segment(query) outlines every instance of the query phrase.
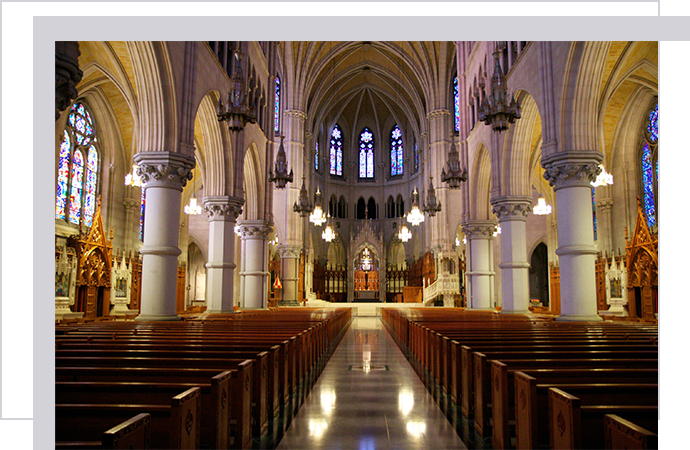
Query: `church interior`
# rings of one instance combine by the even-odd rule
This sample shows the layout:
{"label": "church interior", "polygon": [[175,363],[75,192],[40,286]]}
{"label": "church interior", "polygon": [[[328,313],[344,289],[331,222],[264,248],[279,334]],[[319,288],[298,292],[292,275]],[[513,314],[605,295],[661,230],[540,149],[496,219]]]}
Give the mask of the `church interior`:
{"label": "church interior", "polygon": [[[56,448],[655,448],[658,431],[658,229],[659,223],[658,42],[638,41],[213,41],[59,41],[55,43],[55,266]],[[346,408],[372,420],[368,428],[335,419]],[[352,389],[349,376],[358,376],[370,390]],[[379,391],[378,403],[366,398]]]}

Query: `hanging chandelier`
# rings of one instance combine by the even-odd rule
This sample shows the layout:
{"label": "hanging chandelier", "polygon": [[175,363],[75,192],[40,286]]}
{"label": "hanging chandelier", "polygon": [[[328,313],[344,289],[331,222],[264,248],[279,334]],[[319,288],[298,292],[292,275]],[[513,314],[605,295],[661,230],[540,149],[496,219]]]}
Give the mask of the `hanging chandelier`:
{"label": "hanging chandelier", "polygon": [[141,181],[141,177],[137,174],[138,165],[137,164],[133,164],[132,172],[126,175],[125,178],[125,185],[130,186],[141,187],[142,183]]}
{"label": "hanging chandelier", "polygon": [[217,109],[218,121],[226,121],[231,131],[241,131],[247,123],[256,123],[256,109],[248,102],[249,90],[245,84],[241,61],[243,56],[238,47],[234,52],[235,61],[235,71],[230,80],[230,89],[228,96],[227,102],[224,106],[220,98]]}
{"label": "hanging chandelier", "polygon": [[545,199],[542,195],[538,200],[537,207],[536,205],[533,209],[533,213],[536,215],[547,215],[552,213],[552,206],[547,204]]}
{"label": "hanging chandelier", "polygon": [[288,174],[288,168],[287,159],[283,144],[284,136],[280,136],[281,140],[278,153],[276,157],[275,166],[275,172],[269,172],[269,182],[275,182],[275,187],[279,189],[285,188],[286,184],[293,181],[293,173],[292,169]]}
{"label": "hanging chandelier", "polygon": [[505,77],[499,59],[502,53],[503,46],[499,45],[493,53],[494,61],[494,71],[491,83],[491,95],[485,97],[479,109],[479,121],[483,122],[487,125],[491,125],[494,131],[502,132],[508,128],[510,123],[513,123],[522,116],[519,104],[512,95],[509,97]]}
{"label": "hanging chandelier", "polygon": [[313,210],[309,217],[309,221],[313,223],[313,224],[317,226],[321,226],[328,219],[322,208],[321,194],[319,189],[317,188],[315,195],[314,209]]}
{"label": "hanging chandelier", "polygon": [[425,213],[429,214],[430,217],[434,217],[436,213],[441,210],[441,204],[437,200],[435,194],[435,190],[432,183],[433,177],[430,177],[429,187],[427,193],[427,197],[426,201],[423,205],[422,209]]}
{"label": "hanging chandelier", "polygon": [[322,237],[325,241],[330,242],[336,237],[336,233],[331,223],[330,222],[330,215],[328,215],[328,222],[329,222],[322,233]]}
{"label": "hanging chandelier", "polygon": [[598,167],[602,170],[598,175],[595,181],[589,183],[594,187],[598,187],[608,185],[613,185],[613,176],[614,175],[607,173],[602,163]]}
{"label": "hanging chandelier", "polygon": [[303,177],[303,182],[301,187],[299,196],[298,201],[294,203],[293,207],[293,211],[298,212],[301,217],[307,217],[314,209],[309,200],[308,196],[308,192],[305,186],[305,177]]}
{"label": "hanging chandelier", "polygon": [[418,204],[418,193],[416,187],[415,188],[412,195],[412,207],[410,212],[407,216],[407,221],[413,225],[413,226],[417,226],[424,221],[424,214],[420,210]]}
{"label": "hanging chandelier", "polygon": [[201,214],[202,210],[201,206],[197,204],[197,200],[193,195],[190,200],[190,203],[184,207],[184,210],[185,214],[192,215],[197,215]]}
{"label": "hanging chandelier", "polygon": [[400,229],[397,235],[398,239],[399,239],[403,242],[407,242],[411,239],[412,235],[411,231],[409,229],[402,220],[401,223]]}
{"label": "hanging chandelier", "polygon": [[[441,177],[442,182],[447,182],[450,189],[456,189],[460,187],[460,183],[467,180],[467,172],[460,166],[459,155],[454,143],[454,135],[451,134],[451,145],[447,162],[442,170]],[[445,171],[447,167],[448,171]]]}

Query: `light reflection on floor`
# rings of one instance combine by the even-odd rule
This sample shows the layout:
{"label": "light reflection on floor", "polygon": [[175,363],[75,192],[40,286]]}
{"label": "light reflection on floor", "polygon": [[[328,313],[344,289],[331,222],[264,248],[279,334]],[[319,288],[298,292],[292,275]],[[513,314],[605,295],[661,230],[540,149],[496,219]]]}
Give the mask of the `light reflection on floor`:
{"label": "light reflection on floor", "polygon": [[[356,317],[278,446],[278,450],[319,449],[353,449],[364,450],[393,449],[467,449],[453,427],[448,421],[377,317]],[[388,370],[372,370],[387,366]]]}

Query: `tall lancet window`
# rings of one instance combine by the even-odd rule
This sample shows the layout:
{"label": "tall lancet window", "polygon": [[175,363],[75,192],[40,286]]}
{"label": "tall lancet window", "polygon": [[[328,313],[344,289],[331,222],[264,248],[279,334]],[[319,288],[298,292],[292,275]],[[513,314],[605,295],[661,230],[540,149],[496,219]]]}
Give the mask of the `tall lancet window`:
{"label": "tall lancet window", "polygon": [[275,120],[274,125],[274,130],[277,134],[280,129],[280,112],[281,90],[281,82],[279,77],[276,77],[275,82],[275,107],[274,116]]}
{"label": "tall lancet window", "polygon": [[391,147],[390,151],[391,163],[391,176],[399,175],[403,175],[403,140],[402,133],[398,125],[396,124],[391,133]]}
{"label": "tall lancet window", "polygon": [[315,152],[314,167],[317,172],[319,169],[319,147],[318,142],[315,142]]}
{"label": "tall lancet window", "polygon": [[643,146],[641,158],[642,176],[642,184],[644,192],[644,206],[649,228],[657,225],[656,202],[658,187],[658,103],[650,113],[648,122],[644,131],[645,141]]}
{"label": "tall lancet window", "polygon": [[455,129],[456,132],[459,132],[460,126],[460,107],[459,94],[458,79],[456,75],[453,81],[453,89],[454,107]]}
{"label": "tall lancet window", "polygon": [[359,156],[359,178],[374,178],[374,143],[373,134],[367,126],[360,135]]}
{"label": "tall lancet window", "polygon": [[95,211],[99,172],[99,153],[97,147],[98,143],[93,118],[83,103],[75,103],[70,112],[60,148],[56,195],[56,219],[62,219],[74,224],[83,223],[87,226],[91,226]]}
{"label": "tall lancet window", "polygon": [[342,148],[343,146],[342,133],[338,125],[336,124],[333,129],[331,134],[330,145],[330,174],[333,175],[342,176]]}

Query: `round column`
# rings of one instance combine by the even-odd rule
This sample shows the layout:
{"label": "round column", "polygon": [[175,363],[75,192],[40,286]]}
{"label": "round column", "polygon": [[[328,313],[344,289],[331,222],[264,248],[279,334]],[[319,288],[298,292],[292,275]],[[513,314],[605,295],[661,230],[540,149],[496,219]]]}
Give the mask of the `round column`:
{"label": "round column", "polygon": [[492,285],[495,273],[492,266],[493,234],[496,228],[495,222],[486,220],[468,222],[463,227],[463,232],[467,239],[467,246],[469,250],[469,269],[466,273],[469,295],[467,301],[467,309],[476,310],[486,310],[493,309],[493,292]]}
{"label": "round column", "polygon": [[560,282],[561,314],[557,320],[565,321],[602,320],[597,314],[595,268],[596,248],[593,237],[592,190],[590,182],[594,181],[600,170],[599,165],[603,156],[598,152],[577,152],[565,154],[556,154],[541,161],[545,169],[544,177],[554,188],[558,210],[557,222],[558,226],[558,248],[555,253],[559,256],[560,274]]}
{"label": "round column", "polygon": [[243,295],[244,309],[266,309],[268,305],[268,285],[270,273],[268,269],[268,237],[272,230],[271,225],[261,220],[240,220],[238,224],[244,247],[243,260],[243,269],[240,273]]}
{"label": "round column", "polygon": [[209,219],[209,250],[207,267],[207,313],[233,313],[234,281],[234,270],[236,266],[234,261],[235,239],[234,228],[237,217],[241,214],[244,201],[242,198],[227,196],[211,196],[203,198],[204,210]]}
{"label": "round column", "polygon": [[526,227],[527,214],[532,210],[532,197],[520,196],[505,196],[492,199],[493,211],[497,216],[501,230],[501,262],[498,266],[501,270],[502,307],[501,313],[514,313],[525,314],[529,313],[529,264],[527,260]]}
{"label": "round column", "polygon": [[137,173],[141,177],[146,201],[144,228],[144,243],[139,252],[142,256],[141,312],[136,320],[179,320],[176,311],[176,300],[178,256],[182,253],[178,247],[181,193],[188,180],[193,176],[191,171],[195,164],[194,158],[179,153],[167,152],[139,152],[133,158],[138,167]]}

